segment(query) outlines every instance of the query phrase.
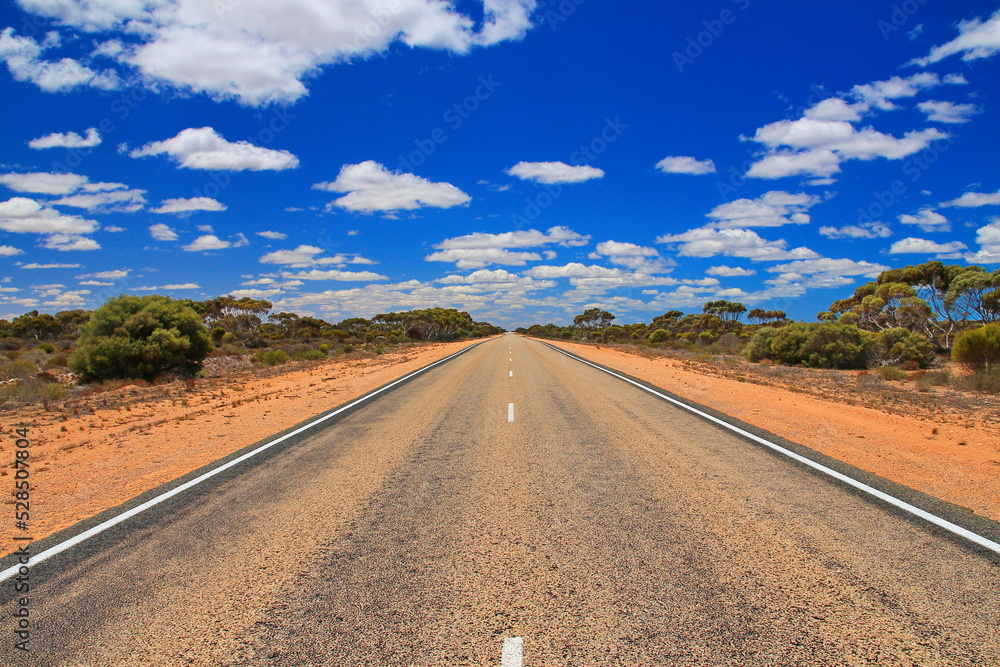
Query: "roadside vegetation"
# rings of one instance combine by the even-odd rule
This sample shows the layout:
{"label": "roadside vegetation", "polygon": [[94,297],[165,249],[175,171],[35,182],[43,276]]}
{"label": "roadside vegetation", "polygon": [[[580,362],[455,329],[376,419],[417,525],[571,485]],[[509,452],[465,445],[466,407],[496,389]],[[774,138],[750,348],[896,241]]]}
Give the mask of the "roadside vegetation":
{"label": "roadside vegetation", "polygon": [[352,318],[333,323],[321,319],[284,312],[272,313],[272,304],[265,300],[224,296],[204,301],[178,300],[156,295],[142,297],[123,295],[110,300],[94,311],[75,310],[49,314],[32,311],[8,321],[0,319],[0,407],[30,404],[48,405],[65,397],[78,384],[89,384],[88,390],[117,387],[130,382],[141,384],[173,381],[254,369],[264,373],[289,364],[314,362],[343,355],[360,356],[380,355],[392,349],[428,342],[461,340],[496,335],[505,330],[485,322],[475,322],[469,314],[455,309],[436,308],[379,314],[370,319]]}
{"label": "roadside vegetation", "polygon": [[576,316],[572,325],[536,324],[516,331],[529,335],[558,340],[622,345],[707,360],[714,358],[744,359],[757,365],[862,371],[874,371],[870,376],[882,381],[912,380],[922,392],[936,385],[993,394],[1000,392],[1000,270],[990,272],[978,266],[947,265],[937,261],[883,272],[873,281],[859,286],[849,298],[835,301],[829,309],[818,314],[816,322],[792,322],[782,310],[750,309],[738,302],[718,300],[705,303],[699,313],[671,310],[647,322],[620,324],[612,312],[593,307]]}

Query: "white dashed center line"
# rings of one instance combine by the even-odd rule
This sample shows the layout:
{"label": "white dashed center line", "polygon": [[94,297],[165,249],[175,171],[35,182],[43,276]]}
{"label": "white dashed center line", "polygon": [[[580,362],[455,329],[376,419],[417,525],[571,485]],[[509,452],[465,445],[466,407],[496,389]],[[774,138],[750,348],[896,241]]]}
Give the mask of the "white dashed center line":
{"label": "white dashed center line", "polygon": [[510,370],[509,373],[509,377],[513,377],[513,375],[514,375],[512,370]]}
{"label": "white dashed center line", "polygon": [[511,637],[505,639],[502,648],[501,663],[501,667],[523,667],[523,641],[521,637]]}
{"label": "white dashed center line", "polygon": [[509,403],[508,406],[508,422],[513,422],[514,420],[514,403]]}

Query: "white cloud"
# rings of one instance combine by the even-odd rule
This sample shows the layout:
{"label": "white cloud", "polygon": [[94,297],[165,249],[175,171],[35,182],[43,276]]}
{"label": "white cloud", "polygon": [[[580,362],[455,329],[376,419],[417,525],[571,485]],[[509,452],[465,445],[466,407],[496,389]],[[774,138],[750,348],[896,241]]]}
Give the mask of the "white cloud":
{"label": "white cloud", "polygon": [[717,172],[714,162],[710,159],[700,161],[693,157],[685,156],[670,156],[662,159],[656,164],[656,168],[665,173],[674,173],[699,175]]}
{"label": "white cloud", "polygon": [[130,272],[130,269],[121,269],[119,270],[112,270],[76,276],[77,279],[91,278],[102,279],[108,279],[115,280],[127,277]]}
{"label": "white cloud", "polygon": [[744,277],[757,274],[757,271],[740,267],[731,267],[723,265],[719,266],[713,266],[706,270],[706,274],[725,277]]}
{"label": "white cloud", "polygon": [[181,247],[186,251],[194,252],[224,249],[234,247],[234,243],[220,239],[215,234],[208,234],[199,237],[189,244]]}
{"label": "white cloud", "polygon": [[569,165],[562,162],[527,162],[521,161],[506,171],[507,174],[523,179],[548,184],[565,184],[579,183],[598,178],[602,178],[606,173],[602,170],[594,167],[582,165],[578,166]]}
{"label": "white cloud", "polygon": [[764,239],[751,229],[716,229],[709,227],[704,227],[690,230],[681,234],[660,236],[656,239],[657,243],[678,244],[678,256],[711,257],[720,255],[746,258],[755,261],[780,261],[785,260],[819,258],[818,254],[808,248],[800,247],[788,250],[786,240],[769,241]]}
{"label": "white cloud", "polygon": [[918,103],[917,107],[921,112],[925,113],[930,121],[951,124],[958,124],[968,122],[974,114],[980,113],[982,110],[974,104],[958,104],[946,101],[927,101]]}
{"label": "white cloud", "polygon": [[799,193],[791,193],[783,191],[770,191],[753,200],[744,198],[716,206],[707,216],[713,220],[712,226],[723,228],[772,227],[790,224],[806,224],[811,220],[806,211],[820,202],[821,197]]}
{"label": "white cloud", "polygon": [[590,254],[590,259],[599,259],[606,256],[611,262],[639,272],[650,274],[670,272],[676,263],[671,260],[666,260],[660,257],[659,251],[654,248],[637,245],[632,243],[609,240],[597,244],[594,252]]}
{"label": "white cloud", "polygon": [[0,203],[0,230],[16,233],[59,234],[87,234],[97,230],[98,222],[71,215],[67,215],[43,205],[32,199],[21,197],[16,197]]}
{"label": "white cloud", "polygon": [[44,149],[57,147],[68,148],[85,148],[97,146],[101,143],[101,137],[96,128],[91,127],[86,130],[86,138],[74,132],[58,133],[53,133],[31,140],[28,144],[31,149]]}
{"label": "white cloud", "polygon": [[950,231],[950,225],[948,219],[944,216],[929,208],[920,209],[916,214],[906,214],[898,216],[899,221],[904,224],[917,226],[924,231],[930,232],[939,231]]}
{"label": "white cloud", "polygon": [[216,212],[228,210],[226,206],[217,200],[207,197],[196,197],[192,198],[177,198],[164,200],[160,207],[150,210],[150,212],[163,214],[168,213],[182,213],[194,211],[207,211]]}
{"label": "white cloud", "polygon": [[859,276],[874,277],[891,267],[862,260],[847,259],[815,258],[806,260],[801,260],[769,267],[767,271],[773,273],[792,273],[804,275],[823,274],[829,274],[843,277],[848,276]]}
{"label": "white cloud", "polygon": [[1000,190],[994,193],[987,193],[967,192],[956,199],[941,203],[940,207],[979,207],[989,205],[1000,205]]}
{"label": "white cloud", "polygon": [[821,101],[808,109],[804,113],[804,118],[822,121],[859,121],[861,117],[868,109],[868,105],[864,103],[849,103],[841,98],[833,97]]}
{"label": "white cloud", "polygon": [[859,130],[847,121],[814,120],[809,118],[803,118],[793,121],[783,120],[758,128],[752,140],[773,149],[783,146],[798,150],[832,150],[842,159],[870,160],[879,157],[890,159],[900,159],[922,150],[933,140],[947,138],[947,135],[934,128],[906,133],[902,139],[883,134],[869,127]]}
{"label": "white cloud", "polygon": [[965,255],[965,259],[970,262],[974,262],[990,264],[1000,264],[1000,218],[993,218],[991,222],[977,230],[976,241],[980,245],[980,249],[974,253],[969,253]]}
{"label": "white cloud", "polygon": [[820,235],[830,238],[858,238],[865,239],[886,238],[892,235],[891,229],[883,223],[879,222],[872,223],[860,223],[857,225],[850,225],[838,228],[829,226],[824,226],[819,228]]}
{"label": "white cloud", "polygon": [[440,250],[425,257],[426,261],[454,262],[459,269],[476,269],[485,267],[491,264],[498,264],[520,266],[526,265],[527,261],[538,261],[543,258],[536,252],[514,252],[500,248],[453,248]]}
{"label": "white cloud", "polygon": [[503,41],[520,39],[532,25],[531,16],[537,0],[482,0],[481,9],[465,14],[452,3],[438,0],[300,0],[294,3],[277,3],[272,0],[241,0],[237,2],[209,2],[197,0],[142,2],[123,0],[114,2],[22,2],[22,6],[82,32],[107,32],[117,29],[129,35],[128,47],[115,39],[106,40],[98,50],[125,67],[134,67],[152,85],[170,84],[185,90],[205,93],[215,98],[233,98],[250,105],[295,101],[306,94],[305,79],[318,73],[323,66],[347,62],[385,52],[394,44],[444,50],[459,54]]}
{"label": "white cloud", "polygon": [[31,263],[22,265],[18,268],[25,269],[44,269],[81,268],[82,264],[56,264],[58,263],[44,264]]}
{"label": "white cloud", "polygon": [[[136,189],[116,189],[103,192],[81,193],[70,195],[50,202],[49,204],[75,207],[91,211],[135,212],[141,209],[145,203],[145,191]],[[122,185],[120,184],[90,184],[94,185]]]}
{"label": "white cloud", "polygon": [[179,238],[176,232],[167,225],[162,223],[157,223],[149,226],[149,231],[152,238],[162,241],[174,241]]}
{"label": "white cloud", "polygon": [[790,151],[786,150],[778,150],[769,154],[751,166],[746,175],[750,178],[775,179],[792,176],[814,176],[822,178],[828,178],[833,175],[840,172],[840,159],[833,151],[827,150]]}
{"label": "white cloud", "polygon": [[159,286],[150,286],[136,287],[128,288],[132,291],[155,291],[178,290],[183,290],[200,289],[200,284],[189,282],[188,283],[174,284],[170,284]]}
{"label": "white cloud", "polygon": [[521,248],[538,247],[554,243],[566,247],[576,247],[586,245],[591,237],[587,235],[582,235],[564,226],[557,226],[548,229],[545,233],[534,229],[500,233],[499,234],[477,233],[447,239],[436,245],[435,249],[471,249],[494,248]]}
{"label": "white cloud", "polygon": [[128,154],[134,158],[155,155],[166,154],[173,158],[182,168],[210,170],[244,171],[284,170],[298,167],[299,163],[298,158],[286,150],[274,150],[253,145],[246,141],[229,142],[210,127],[186,128],[170,139],[148,143],[141,148],[132,151]]}
{"label": "white cloud", "polygon": [[268,253],[259,258],[261,263],[285,265],[300,268],[328,265],[344,266],[348,264],[376,264],[371,260],[358,255],[350,255],[340,254],[329,257],[316,257],[325,250],[315,246],[301,245],[292,250],[279,250]]}
{"label": "white cloud", "polygon": [[938,243],[928,240],[910,237],[895,242],[888,250],[889,254],[936,254],[951,253],[966,249],[968,247],[963,243],[956,241],[945,243]]}
{"label": "white cloud", "polygon": [[49,173],[39,172],[18,174],[12,173],[0,175],[0,182],[9,188],[18,192],[53,195],[66,195],[79,191],[88,181],[88,177],[70,173]]}
{"label": "white cloud", "polygon": [[0,256],[12,256],[16,255],[23,254],[23,251],[17,248],[10,246],[4,245],[0,245]]}
{"label": "white cloud", "polygon": [[[891,100],[914,97],[921,91],[939,86],[942,82],[936,73],[922,72],[906,78],[897,76],[885,81],[878,81],[868,84],[853,86],[852,95],[866,104],[884,110],[892,110],[898,108]],[[960,84],[965,83],[964,79],[946,77],[943,83],[952,84]]]}
{"label": "white cloud", "polygon": [[300,280],[319,280],[342,281],[358,281],[387,280],[387,277],[373,272],[353,272],[338,270],[314,270],[316,269],[305,272],[292,273],[290,272],[284,272],[280,275],[287,278],[292,278]]}
{"label": "white cloud", "polygon": [[449,208],[469,202],[471,198],[455,186],[448,183],[435,183],[412,174],[393,172],[377,162],[371,160],[360,163],[344,165],[335,181],[314,184],[314,188],[326,191],[349,193],[332,203],[347,210],[364,212],[410,210],[425,207]]}
{"label": "white cloud", "polygon": [[64,58],[57,61],[43,59],[43,53],[57,41],[48,39],[41,44],[29,37],[16,36],[14,29],[9,27],[0,32],[0,58],[5,62],[14,80],[32,82],[45,92],[62,92],[85,86],[108,90],[120,87],[119,77],[111,70],[95,71],[70,58]]}
{"label": "white cloud", "polygon": [[646,273],[572,262],[562,266],[543,265],[534,267],[524,272],[523,275],[540,279],[548,279],[569,278],[570,284],[578,288],[589,288],[603,290],[616,287],[635,287],[659,285],[678,285],[681,281],[673,278],[650,275]]}
{"label": "white cloud", "polygon": [[52,234],[45,239],[44,248],[62,251],[77,251],[98,250],[101,246],[91,238],[72,234]]}
{"label": "white cloud", "polygon": [[509,291],[531,291],[550,288],[556,286],[555,281],[537,280],[531,277],[514,274],[502,269],[491,270],[481,269],[464,276],[456,275],[451,275],[440,278],[434,282],[451,285],[466,285],[473,291],[486,292]]}
{"label": "white cloud", "polygon": [[273,240],[283,240],[287,238],[287,235],[283,233],[274,231],[263,231],[255,233],[259,236]]}
{"label": "white cloud", "polygon": [[998,10],[987,20],[976,19],[960,22],[958,26],[959,36],[949,42],[933,48],[925,58],[917,59],[913,62],[923,66],[937,62],[952,55],[961,54],[963,60],[967,61],[994,56],[1000,49],[1000,10]]}

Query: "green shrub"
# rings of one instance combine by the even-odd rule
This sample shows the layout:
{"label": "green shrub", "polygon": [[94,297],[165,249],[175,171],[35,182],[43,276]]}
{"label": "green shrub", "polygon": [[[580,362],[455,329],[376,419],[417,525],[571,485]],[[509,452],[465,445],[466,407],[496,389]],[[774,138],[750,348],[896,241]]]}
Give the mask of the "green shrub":
{"label": "green shrub", "polygon": [[322,351],[318,349],[312,349],[299,352],[295,355],[295,359],[304,361],[313,360],[317,360],[326,358],[326,354]]}
{"label": "green shrub", "polygon": [[54,352],[56,348],[54,344],[49,342],[45,342],[36,346],[36,348],[46,353],[46,354],[50,354]]}
{"label": "green shrub", "polygon": [[882,366],[875,371],[878,376],[885,380],[898,381],[905,381],[909,379],[909,374],[904,370],[895,366]]}
{"label": "green shrub", "polygon": [[353,351],[353,345],[349,344],[344,344],[342,352],[345,354],[349,353]]}
{"label": "green shrub", "polygon": [[657,329],[649,334],[648,338],[649,342],[656,344],[667,342],[670,338],[670,333],[663,329]]}
{"label": "green shrub", "polygon": [[955,338],[952,350],[952,356],[954,360],[962,364],[975,373],[989,371],[1000,368],[1000,324],[992,323],[979,328],[963,331]]}
{"label": "green shrub", "polygon": [[199,370],[211,347],[208,331],[199,315],[190,307],[168,297],[156,295],[141,297],[123,295],[109,301],[93,312],[89,321],[81,327],[78,347],[70,362],[70,368],[86,381],[110,379],[152,379],[163,372],[178,372],[192,374]]}
{"label": "green shrub", "polygon": [[925,336],[900,327],[884,330],[875,335],[868,350],[867,357],[869,367],[897,366],[910,363],[914,364],[919,368],[926,368],[933,362],[935,355],[933,346]]}
{"label": "green shrub", "polygon": [[289,355],[283,350],[263,350],[257,353],[257,357],[260,361],[269,366],[274,366],[286,363],[289,361]]}
{"label": "green shrub", "polygon": [[19,379],[26,378],[31,376],[38,372],[38,368],[34,362],[25,359],[13,361],[0,365],[0,380]]}
{"label": "green shrub", "polygon": [[330,348],[329,344],[324,343],[319,346],[319,351],[323,353],[323,355],[328,355]]}
{"label": "green shrub", "polygon": [[870,344],[867,334],[854,326],[828,323],[813,324],[793,323],[776,329],[768,327],[761,328],[749,342],[745,351],[748,359],[755,361],[765,358],[787,365],[800,365],[817,368],[848,369],[866,368],[866,352]]}

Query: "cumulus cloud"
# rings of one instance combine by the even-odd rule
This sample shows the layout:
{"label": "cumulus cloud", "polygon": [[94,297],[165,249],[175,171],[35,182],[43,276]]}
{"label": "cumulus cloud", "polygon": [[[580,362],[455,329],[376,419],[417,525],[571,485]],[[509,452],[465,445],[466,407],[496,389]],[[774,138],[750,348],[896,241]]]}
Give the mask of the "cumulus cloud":
{"label": "cumulus cloud", "polygon": [[529,261],[538,261],[543,258],[536,252],[515,252],[500,248],[452,248],[438,251],[426,256],[425,261],[454,262],[459,269],[471,269],[482,268],[492,264],[523,266]]}
{"label": "cumulus cloud", "polygon": [[820,257],[817,253],[805,247],[789,249],[786,240],[768,241],[750,229],[718,229],[706,227],[689,230],[680,234],[659,236],[656,243],[677,244],[677,253],[681,256],[701,257],[726,256],[747,258],[753,261],[778,261],[794,259],[807,259]]}
{"label": "cumulus cloud", "polygon": [[11,173],[0,175],[0,182],[12,190],[19,192],[53,195],[68,195],[81,189],[89,180],[86,176],[69,173],[57,173],[35,172],[33,173]]}
{"label": "cumulus cloud", "polygon": [[656,164],[656,168],[665,173],[673,173],[699,175],[717,172],[714,162],[710,159],[700,161],[693,157],[685,156],[670,156],[662,159]]}
{"label": "cumulus cloud", "polygon": [[273,240],[283,240],[287,238],[287,235],[283,233],[274,231],[263,231],[255,233],[259,236]]}
{"label": "cumulus cloud", "polygon": [[485,233],[474,233],[445,240],[435,246],[436,249],[523,248],[546,246],[551,243],[565,247],[576,247],[586,245],[591,237],[587,235],[582,235],[564,226],[555,226],[544,232],[532,229],[493,234]]}
{"label": "cumulus cloud", "polygon": [[962,60],[969,61],[994,56],[1000,49],[1000,10],[996,10],[985,22],[978,18],[960,22],[958,26],[959,36],[946,43],[933,48],[926,57],[917,59],[912,62],[921,66],[926,66],[944,59],[952,55],[961,54]]}
{"label": "cumulus cloud", "polygon": [[[936,73],[926,72],[921,72],[908,77],[901,77],[897,76],[885,81],[877,81],[869,84],[857,85],[852,89],[852,95],[864,104],[883,110],[893,110],[897,108],[891,100],[915,97],[920,91],[930,89],[941,85],[942,81]],[[953,84],[961,84],[966,82],[963,78],[947,77],[942,83]]]}
{"label": "cumulus cloud", "polygon": [[298,268],[326,265],[336,265],[341,266],[349,264],[374,264],[375,262],[358,255],[350,255],[340,254],[329,257],[317,257],[325,251],[317,246],[301,245],[294,249],[273,251],[264,255],[260,259],[260,263],[286,265]]}
{"label": "cumulus cloud", "polygon": [[955,199],[940,204],[941,207],[978,207],[990,205],[1000,205],[1000,189],[996,192],[992,193],[987,193],[967,192]]}
{"label": "cumulus cloud", "polygon": [[939,231],[950,231],[950,225],[948,219],[944,216],[929,208],[920,209],[916,214],[906,214],[898,216],[899,221],[904,224],[917,226],[924,231],[930,232]]}
{"label": "cumulus cloud", "polygon": [[850,103],[841,98],[833,97],[824,100],[807,109],[804,113],[805,118],[822,121],[860,121],[863,113],[868,110],[868,105],[864,103]]}
{"label": "cumulus cloud", "polygon": [[69,234],[52,234],[45,239],[43,246],[48,249],[52,249],[62,251],[77,251],[98,250],[101,246],[93,239],[79,235]]}
{"label": "cumulus cloud", "polygon": [[150,210],[150,212],[162,214],[169,213],[183,213],[195,211],[207,211],[216,212],[228,210],[226,206],[217,200],[207,197],[196,197],[192,198],[177,198],[164,200],[160,207]]}
{"label": "cumulus cloud", "polygon": [[927,115],[928,120],[935,122],[951,124],[957,124],[969,122],[971,116],[981,112],[980,108],[973,104],[959,104],[946,101],[927,101],[918,103],[917,108]]}
{"label": "cumulus cloud", "polygon": [[58,45],[58,33],[50,33],[44,42],[40,43],[29,37],[17,36],[13,28],[9,27],[0,32],[0,60],[3,60],[15,80],[31,82],[45,92],[64,92],[80,87],[91,87],[108,90],[118,88],[121,82],[118,76],[111,70],[96,71],[71,58],[63,58],[59,60],[47,60],[43,58],[44,52]]}
{"label": "cumulus cloud", "polygon": [[43,149],[59,147],[66,148],[85,148],[97,146],[101,143],[101,137],[96,128],[91,127],[86,130],[86,136],[84,137],[75,132],[57,133],[53,133],[31,140],[28,144],[31,149]]}
{"label": "cumulus cloud", "polygon": [[472,291],[495,292],[502,291],[532,291],[554,287],[558,283],[546,280],[537,280],[531,277],[514,274],[502,269],[491,270],[485,269],[479,269],[467,275],[451,275],[440,278],[434,281],[441,284],[466,286]]}
{"label": "cumulus cloud", "polygon": [[754,200],[743,198],[717,206],[706,216],[713,220],[712,226],[723,228],[772,227],[790,224],[806,224],[811,220],[806,211],[821,201],[820,197],[803,193],[791,193],[784,191],[770,191]]}
{"label": "cumulus cloud", "polygon": [[571,262],[562,266],[544,265],[534,267],[524,272],[523,275],[541,279],[549,279],[568,278],[571,285],[578,288],[605,289],[617,287],[633,287],[681,284],[679,280],[667,277],[650,275],[649,273]]}
{"label": "cumulus cloud", "polygon": [[820,235],[833,239],[842,238],[852,238],[865,239],[886,238],[892,235],[891,229],[883,223],[879,222],[872,223],[860,223],[857,225],[850,225],[842,227],[823,226],[818,229]]}
{"label": "cumulus cloud", "polygon": [[246,141],[229,142],[210,127],[184,129],[172,138],[148,143],[142,147],[131,151],[129,155],[134,158],[165,154],[169,156],[183,168],[210,170],[243,171],[285,170],[298,167],[299,163],[298,158],[286,150],[274,150],[253,145]]}
{"label": "cumulus cloud", "polygon": [[597,244],[594,252],[589,255],[591,259],[607,258],[613,263],[633,270],[651,274],[669,272],[676,263],[671,260],[663,259],[655,248],[637,245],[632,243],[609,240]]}
{"label": "cumulus cloud", "polygon": [[967,261],[988,264],[1000,264],[1000,218],[993,218],[991,222],[977,230],[976,241],[980,245],[980,249],[974,253],[969,253],[964,256]]}
{"label": "cumulus cloud", "polygon": [[385,166],[371,160],[361,163],[344,165],[335,181],[318,183],[312,187],[324,191],[349,193],[334,201],[333,205],[350,211],[361,212],[411,210],[425,207],[448,208],[468,203],[472,198],[450,183],[435,183],[412,174],[389,171]]}
{"label": "cumulus cloud", "polygon": [[387,280],[387,277],[373,272],[354,272],[339,270],[315,270],[293,273],[284,271],[281,275],[287,278],[293,278],[299,280],[303,280],[316,281],[320,280],[339,281],[360,281]]}
{"label": "cumulus cloud", "polygon": [[815,258],[806,260],[800,260],[769,267],[767,271],[773,273],[791,273],[804,275],[823,274],[830,274],[838,276],[857,276],[874,277],[891,267],[871,262],[849,259]]}
{"label": "cumulus cloud", "polygon": [[127,32],[128,46],[113,38],[104,42],[98,50],[125,68],[134,68],[152,85],[167,84],[219,98],[232,98],[249,105],[296,101],[307,93],[305,81],[327,65],[342,63],[386,52],[394,42],[413,48],[441,49],[458,54],[504,41],[521,39],[531,26],[536,0],[482,0],[481,9],[466,14],[452,3],[438,0],[369,0],[363,3],[350,0],[300,0],[292,4],[261,0],[242,0],[237,3],[178,0],[171,2],[21,2],[25,8],[83,33]]}
{"label": "cumulus cloud", "polygon": [[242,234],[237,234],[234,241],[229,241],[221,239],[214,234],[205,234],[197,238],[191,243],[181,247],[186,251],[194,252],[215,250],[239,247],[247,245],[247,238]]}
{"label": "cumulus cloud", "polygon": [[604,171],[594,167],[582,165],[578,166],[569,165],[562,162],[526,162],[522,161],[507,170],[507,174],[526,180],[547,184],[570,184],[583,182],[594,179],[601,178],[605,175]]}
{"label": "cumulus cloud", "polygon": [[157,223],[149,226],[149,231],[152,238],[162,241],[174,241],[179,238],[176,232],[167,225],[162,223]]}
{"label": "cumulus cloud", "polygon": [[938,254],[953,253],[967,248],[966,244],[956,241],[945,243],[939,243],[928,240],[913,237],[909,237],[895,242],[888,250],[889,254]]}
{"label": "cumulus cloud", "polygon": [[71,234],[76,235],[93,233],[98,227],[98,222],[71,215],[67,215],[32,199],[21,197],[15,197],[0,203],[0,230],[16,233],[57,234]]}
{"label": "cumulus cloud", "polygon": [[758,272],[757,271],[740,267],[732,267],[724,265],[719,266],[713,266],[706,270],[706,274],[725,277],[744,277],[754,275]]}

